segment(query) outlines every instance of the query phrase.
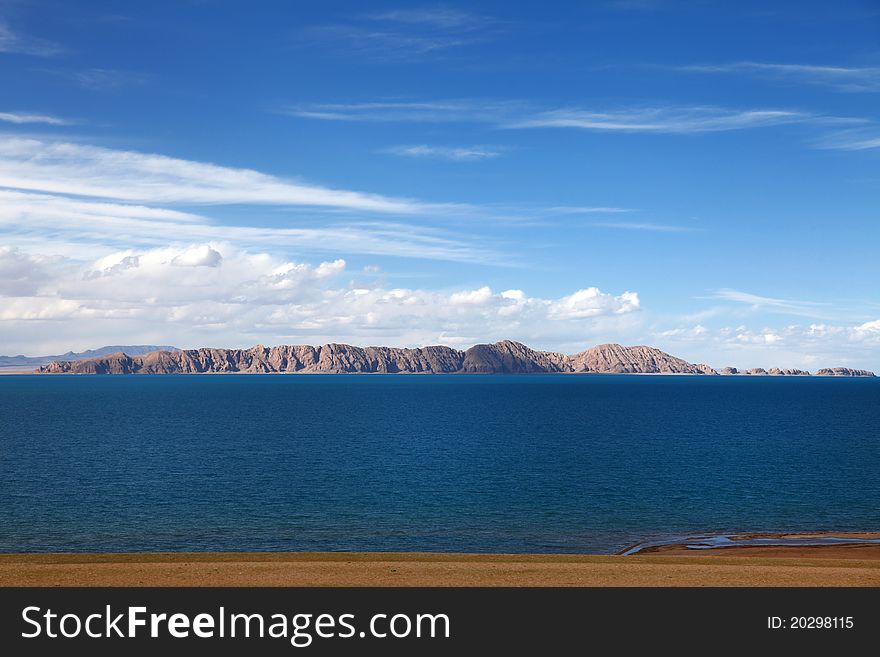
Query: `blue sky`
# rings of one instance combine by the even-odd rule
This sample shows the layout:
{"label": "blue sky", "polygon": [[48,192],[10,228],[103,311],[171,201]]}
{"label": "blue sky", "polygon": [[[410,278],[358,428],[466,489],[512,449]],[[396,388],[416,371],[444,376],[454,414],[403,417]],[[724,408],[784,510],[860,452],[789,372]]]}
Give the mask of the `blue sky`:
{"label": "blue sky", "polygon": [[190,347],[338,341],[409,346],[516,338],[536,347],[573,352],[599,342],[646,343],[713,366],[880,366],[880,298],[877,294],[878,196],[880,189],[880,6],[869,1],[839,3],[632,1],[536,3],[237,2],[232,0],[140,3],[0,0],[0,352],[35,354],[116,343],[152,342]]}

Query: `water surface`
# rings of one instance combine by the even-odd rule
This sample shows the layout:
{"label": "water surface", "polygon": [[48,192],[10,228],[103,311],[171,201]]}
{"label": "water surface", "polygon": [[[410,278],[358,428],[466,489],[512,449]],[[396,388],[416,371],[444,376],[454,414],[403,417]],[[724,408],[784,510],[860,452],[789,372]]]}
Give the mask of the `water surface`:
{"label": "water surface", "polygon": [[0,551],[261,550],[408,550],[504,552],[612,552],[635,543],[686,534],[880,529],[880,379],[531,375],[518,376],[320,375],[55,376],[0,376]]}

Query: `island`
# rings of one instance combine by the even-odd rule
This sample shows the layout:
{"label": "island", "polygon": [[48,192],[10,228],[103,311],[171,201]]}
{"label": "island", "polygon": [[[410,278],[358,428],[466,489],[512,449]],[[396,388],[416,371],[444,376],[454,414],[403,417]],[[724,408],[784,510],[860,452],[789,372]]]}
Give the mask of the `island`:
{"label": "island", "polygon": [[[624,346],[617,344],[602,344],[572,355],[534,350],[519,342],[504,340],[490,344],[477,344],[465,350],[440,345],[417,348],[362,347],[333,343],[320,346],[301,345],[257,346],[246,349],[201,348],[176,350],[164,349],[136,355],[119,352],[78,360],[56,360],[39,367],[35,372],[43,374],[176,374],[231,373],[266,374],[277,373],[334,374],[345,373],[508,374],[562,373],[581,374],[653,374],[771,376],[809,376],[809,371],[780,368],[753,368],[740,374],[736,368],[728,367],[718,371],[705,364],[694,364],[650,346]],[[837,367],[821,369],[816,373],[821,376],[874,377],[873,371]]]}

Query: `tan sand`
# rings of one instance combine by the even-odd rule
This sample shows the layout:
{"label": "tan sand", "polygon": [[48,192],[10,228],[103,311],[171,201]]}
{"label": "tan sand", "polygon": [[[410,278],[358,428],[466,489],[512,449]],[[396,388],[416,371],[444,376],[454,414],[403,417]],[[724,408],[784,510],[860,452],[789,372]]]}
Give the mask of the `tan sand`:
{"label": "tan sand", "polygon": [[668,550],[665,554],[636,556],[447,554],[425,553],[197,553],[0,555],[0,586],[619,586],[880,586],[880,548],[874,545],[858,549],[854,546],[836,546],[825,548],[795,548],[793,553],[774,548],[734,548],[681,554]]}

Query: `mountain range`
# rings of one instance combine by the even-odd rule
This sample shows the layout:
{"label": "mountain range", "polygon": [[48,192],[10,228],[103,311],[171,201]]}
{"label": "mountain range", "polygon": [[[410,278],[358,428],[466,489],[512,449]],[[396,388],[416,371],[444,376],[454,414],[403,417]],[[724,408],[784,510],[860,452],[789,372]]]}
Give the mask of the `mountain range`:
{"label": "mountain range", "polygon": [[110,354],[122,352],[130,356],[137,356],[156,351],[177,351],[177,347],[169,346],[147,345],[112,345],[82,352],[69,351],[65,354],[46,356],[26,356],[22,355],[12,356],[0,356],[0,368],[38,367],[58,360],[71,361],[89,359],[105,356]]}
{"label": "mountain range", "polygon": [[[478,344],[464,351],[445,346],[430,346],[421,348],[359,347],[334,343],[316,347],[307,345],[256,346],[246,349],[226,349],[204,348],[188,350],[161,349],[147,353],[133,354],[122,351],[84,359],[55,360],[38,368],[39,373],[107,374],[268,373],[479,373],[484,374],[577,373],[676,374],[715,375],[720,373],[705,364],[694,364],[652,347],[603,344],[572,355],[534,350],[518,342],[506,340],[491,344]],[[854,376],[875,376],[870,371],[844,368],[818,370],[817,375]],[[810,375],[807,371],[773,368],[768,371],[758,368],[741,373],[745,375]],[[740,374],[735,368],[723,368],[722,374]]]}

